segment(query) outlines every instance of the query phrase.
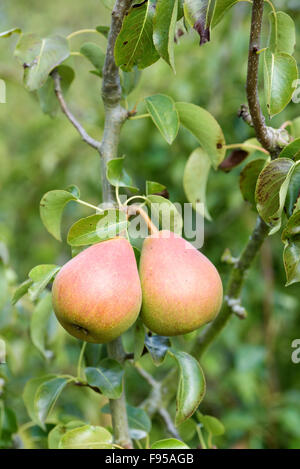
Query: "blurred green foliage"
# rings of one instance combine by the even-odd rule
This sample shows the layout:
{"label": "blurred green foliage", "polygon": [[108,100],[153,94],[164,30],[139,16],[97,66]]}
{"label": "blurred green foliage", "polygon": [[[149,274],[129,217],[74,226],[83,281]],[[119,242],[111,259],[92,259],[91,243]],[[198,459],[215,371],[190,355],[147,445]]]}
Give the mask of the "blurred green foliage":
{"label": "blurred green foliage", "polygon": [[[0,41],[0,76],[7,84],[7,103],[0,106],[0,255],[3,259],[0,274],[0,337],[5,339],[7,347],[7,364],[0,365],[0,396],[6,408],[13,409],[16,415],[7,410],[5,418],[6,426],[0,438],[0,447],[47,447],[46,433],[38,427],[25,425],[29,420],[21,396],[27,379],[51,372],[70,373],[75,370],[81,345],[65,333],[52,316],[48,325],[48,347],[54,355],[47,363],[31,343],[29,329],[33,306],[26,298],[12,308],[10,298],[17,282],[23,281],[30,269],[38,263],[63,264],[70,256],[69,248],[50,237],[39,219],[39,201],[46,191],[74,184],[80,187],[83,198],[97,205],[102,200],[99,156],[82,142],[75,131],[60,113],[54,120],[42,113],[36,95],[27,93],[21,82],[22,70],[12,55],[17,36]],[[225,425],[225,435],[214,440],[221,448],[300,448],[300,366],[291,362],[291,342],[300,335],[299,284],[286,288],[280,237],[276,235],[268,240],[248,277],[243,298],[249,317],[243,322],[234,317],[229,326],[205,356],[202,364],[207,380],[207,393],[200,410],[219,418]],[[176,77],[162,60],[143,72],[138,88],[130,96],[128,102],[129,109],[149,95],[166,92],[176,100],[192,102],[206,108],[216,117],[223,129],[228,143],[242,142],[254,134],[236,115],[240,105],[246,101],[245,84],[250,8],[248,4],[241,4],[232,11],[213,33],[211,43],[199,48],[196,33],[182,36],[176,48]],[[172,201],[185,202],[182,181],[183,170],[188,157],[196,145],[196,141],[186,130],[181,130],[173,145],[169,147],[150,120],[145,119],[125,123],[119,153],[127,155],[127,169],[138,186],[143,189],[146,178],[167,185]],[[230,267],[219,260],[226,247],[237,256],[247,239],[255,221],[255,213],[243,202],[238,185],[239,167],[229,173],[212,172],[209,179],[207,201],[214,221],[206,224],[204,252],[217,265],[225,285]],[[74,30],[108,24],[109,14],[100,0],[40,2],[36,0],[2,0],[0,7],[0,32],[19,25],[25,32],[34,31],[42,35],[54,33],[68,34]],[[103,108],[100,97],[101,79],[89,73],[90,65],[83,57],[74,57],[68,61],[76,66],[76,78],[66,98],[72,110],[93,136],[100,138],[103,127]],[[95,424],[108,424],[108,416],[97,411],[106,401],[90,390],[69,386],[59,400],[52,417],[52,423],[59,416],[67,420],[68,416]],[[131,405],[137,405],[147,396],[148,386],[132,368],[127,367],[127,399]],[[89,209],[74,207],[71,203],[66,210],[64,233],[71,222],[83,215],[90,215]],[[299,1],[275,1],[276,6],[283,8],[300,24]],[[299,115],[299,105],[293,103],[271,123],[277,125]],[[162,421],[157,417],[153,423],[151,440],[168,437]],[[187,444],[196,444],[194,428],[188,422],[180,430]],[[158,376],[163,376],[170,363],[156,370],[147,355],[141,359],[144,367]],[[72,50],[79,50],[83,36],[72,39]],[[188,351],[190,341],[181,337],[181,342]],[[106,40],[99,35],[97,42],[104,48]],[[145,112],[143,105],[138,103],[138,112]],[[130,332],[126,336],[128,344],[132,338]],[[170,408],[173,415],[175,408],[175,401]],[[11,439],[18,426],[18,435]],[[299,48],[295,56],[299,61]],[[54,425],[49,423],[47,431]]]}

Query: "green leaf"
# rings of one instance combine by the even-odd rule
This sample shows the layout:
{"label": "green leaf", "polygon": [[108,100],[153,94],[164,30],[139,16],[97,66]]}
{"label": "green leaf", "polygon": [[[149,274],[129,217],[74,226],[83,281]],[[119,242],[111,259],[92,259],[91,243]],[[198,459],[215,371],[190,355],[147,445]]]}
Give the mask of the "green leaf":
{"label": "green leaf", "polygon": [[296,41],[296,37],[295,24],[292,18],[287,14],[281,11],[276,12],[271,11],[269,15],[270,26],[269,47],[272,53],[276,53],[281,52],[293,55],[295,47]]}
{"label": "green leaf", "polygon": [[211,23],[212,27],[215,27],[222,19],[228,10],[230,10],[233,6],[241,1],[248,1],[246,0],[216,0],[215,2],[215,6],[213,14],[212,22]]}
{"label": "green leaf", "polygon": [[217,169],[217,168],[224,158],[226,152],[225,145],[225,139],[222,130],[216,120],[209,112],[202,108],[193,104],[180,102],[182,103],[176,103],[177,112],[178,111],[181,124],[189,130],[198,140],[203,148],[207,153],[211,161],[214,168]]}
{"label": "green leaf", "polygon": [[136,187],[132,186],[132,181],[126,172],[123,167],[125,158],[125,156],[121,157],[110,160],[107,164],[107,178],[110,183],[114,186],[119,187],[124,187],[129,188],[132,192],[137,192],[138,190]]}
{"label": "green leaf", "polygon": [[[48,77],[45,83],[37,92],[41,108],[44,113],[51,116],[51,117],[55,117],[59,109],[58,101],[55,94],[54,87],[54,82],[52,77]],[[64,95],[66,94],[70,86],[74,79],[75,74],[72,68],[68,66],[62,65],[57,68],[58,72],[61,78],[61,85]]]}
{"label": "green leaf", "polygon": [[28,279],[18,286],[13,295],[12,300],[12,304],[14,305],[27,293],[29,288],[32,284],[34,282],[30,279]]}
{"label": "green leaf", "polygon": [[55,265],[50,265],[44,264],[46,265],[40,265],[35,267],[29,272],[28,276],[33,282],[29,289],[29,294],[32,301],[36,300],[42,292],[47,286],[50,281],[52,281],[55,276],[62,267]]}
{"label": "green leaf", "polygon": [[33,34],[25,34],[20,37],[16,47],[15,55],[21,63],[21,64],[25,66],[24,73],[24,81],[26,88],[30,91],[34,91],[42,87],[45,83],[51,71],[69,57],[70,53],[69,46],[67,39],[61,36],[57,35],[42,39],[42,40]]}
{"label": "green leaf", "polygon": [[160,56],[170,65],[175,73],[174,52],[174,41],[178,10],[178,0],[158,0],[153,21],[153,39],[155,47]]}
{"label": "green leaf", "polygon": [[35,404],[35,396],[40,386],[44,383],[48,381],[57,377],[57,376],[53,374],[49,374],[44,376],[28,380],[25,386],[23,393],[23,399],[26,409],[31,420],[36,423],[39,423],[39,419],[36,411]]}
{"label": "green leaf", "polygon": [[141,357],[144,349],[145,344],[145,328],[143,323],[141,319],[139,317],[135,324],[134,329],[134,362],[138,361]]}
{"label": "green leaf", "polygon": [[205,394],[206,387],[204,374],[197,360],[193,357],[185,352],[178,351],[173,349],[168,353],[176,360],[179,371],[179,380],[176,401],[176,415],[175,422],[177,426],[192,416],[197,409]]}
{"label": "green leaf", "polygon": [[63,390],[70,380],[70,379],[63,377],[56,377],[42,383],[38,388],[35,394],[34,401],[34,413],[38,420],[38,423],[44,428],[46,419],[54,407],[57,400]]}
{"label": "green leaf", "polygon": [[97,368],[91,367],[86,368],[85,372],[88,384],[99,389],[107,398],[112,399],[117,399],[122,395],[124,369],[117,361],[109,358],[105,358],[107,359],[102,360]]}
{"label": "green leaf", "polygon": [[166,229],[178,234],[182,234],[182,229],[183,223],[181,215],[178,211],[175,205],[167,199],[161,196],[153,195],[149,195],[147,198],[147,203],[151,209],[151,217],[153,218],[161,225],[162,229]]}
{"label": "green leaf", "polygon": [[65,434],[68,431],[75,428],[82,427],[85,423],[82,421],[78,420],[74,420],[74,421],[67,422],[66,424],[61,424],[57,425],[49,432],[48,437],[48,449],[59,449],[59,444],[61,439]]}
{"label": "green leaf", "polygon": [[286,281],[286,286],[288,286],[298,282],[300,282],[300,243],[299,239],[294,241],[287,242],[284,248],[283,257],[284,264],[286,275],[287,283]]}
{"label": "green leaf", "polygon": [[156,366],[158,366],[162,364],[171,345],[170,339],[167,337],[155,335],[151,336],[146,335],[145,340],[145,346],[150,354],[153,361]]}
{"label": "green leaf", "polygon": [[133,5],[123,22],[122,28],[117,38],[114,52],[116,65],[125,71],[131,71],[135,64],[139,69],[143,69],[151,65],[159,59],[159,55],[156,50],[153,41],[153,22],[154,8],[150,1],[144,3]]}
{"label": "green leaf", "polygon": [[295,163],[289,159],[281,158],[272,161],[262,170],[258,178],[256,189],[255,198],[258,212],[265,222],[272,227],[271,234],[275,233],[281,227],[281,217],[287,193],[289,181],[295,167]]}
{"label": "green leaf", "polygon": [[298,76],[297,62],[295,60],[292,56],[285,53],[271,53],[268,49],[264,55],[264,65],[265,87],[266,101],[269,115],[272,117],[281,112],[289,103],[295,90],[294,85],[295,80],[297,80]]}
{"label": "green leaf", "polygon": [[200,37],[200,45],[204,44],[210,40],[210,34],[211,12],[212,0],[184,0],[184,12],[185,18],[190,25],[197,31]]}
{"label": "green leaf", "polygon": [[190,156],[186,164],[183,177],[183,183],[184,189],[187,199],[192,205],[194,209],[209,220],[212,220],[206,205],[206,187],[209,174],[211,167],[211,162],[206,152],[201,148],[196,148]]}
{"label": "green leaf", "polygon": [[298,206],[297,208],[293,214],[289,219],[282,233],[282,239],[285,243],[285,241],[297,240],[300,233],[300,209]]}
{"label": "green leaf", "polygon": [[143,409],[134,407],[127,404],[127,410],[129,430],[131,438],[138,440],[145,438],[149,434],[151,430],[151,421],[147,414]]}
{"label": "green leaf", "polygon": [[202,424],[207,431],[209,433],[213,436],[220,436],[224,434],[225,433],[225,429],[223,423],[215,417],[207,415],[200,415],[199,419]]}
{"label": "green leaf", "polygon": [[123,98],[128,97],[132,91],[136,88],[139,82],[141,75],[141,71],[138,70],[137,67],[133,67],[133,70],[130,72],[122,72],[121,79],[122,94]]}
{"label": "green leaf", "polygon": [[61,232],[60,228],[63,211],[67,203],[78,198],[68,191],[60,190],[54,190],[46,193],[42,198],[40,204],[40,213],[41,219],[48,232],[54,236],[57,240],[61,241]]}
{"label": "green leaf", "polygon": [[0,38],[5,38],[9,37],[14,34],[17,33],[17,34],[21,34],[22,32],[20,28],[13,28],[11,29],[0,33]]}
{"label": "green leaf", "polygon": [[80,197],[80,190],[76,185],[70,184],[72,185],[67,186],[66,191],[70,192],[75,197],[77,198],[75,199],[79,199]]}
{"label": "green leaf", "polygon": [[297,139],[298,138],[300,137],[300,117],[298,117],[292,121],[291,126],[292,136]]}
{"label": "green leaf", "polygon": [[285,203],[284,207],[287,215],[290,218],[294,210],[296,204],[299,199],[300,193],[300,160],[299,160],[293,169],[289,179],[288,186]]}
{"label": "green leaf", "polygon": [[146,181],[146,196],[162,192],[166,189],[166,186],[163,185],[159,183],[151,181]]}
{"label": "green leaf", "polygon": [[145,99],[147,109],[150,114],[153,121],[167,142],[167,143],[171,144],[173,142],[177,135],[179,127],[179,120],[178,113],[176,109],[175,102],[168,96],[160,94],[156,94],[158,95],[151,96]]}
{"label": "green leaf", "polygon": [[96,31],[103,35],[103,36],[107,38],[108,37],[109,29],[111,29],[107,26],[97,26],[96,29]]}
{"label": "green leaf", "polygon": [[115,237],[127,229],[128,224],[126,214],[118,210],[109,209],[104,211],[102,214],[94,215],[78,220],[75,224],[73,224],[68,233],[67,241],[70,246],[79,246],[90,245],[104,241]]}
{"label": "green leaf", "polygon": [[92,64],[99,73],[101,77],[102,75],[102,70],[104,65],[105,59],[105,54],[97,44],[89,42],[87,42],[82,45],[80,49],[81,54],[83,54]]}
{"label": "green leaf", "polygon": [[70,430],[63,435],[59,444],[59,449],[112,449],[113,447],[112,443],[113,439],[109,431],[104,428],[99,426],[86,425],[81,427]]}
{"label": "green leaf", "polygon": [[258,176],[266,164],[266,160],[262,158],[258,158],[248,163],[243,169],[240,174],[240,179],[239,181],[240,185],[240,189],[244,200],[252,205],[254,208],[256,203],[255,200],[255,193]]}
{"label": "green leaf", "polygon": [[279,156],[281,158],[290,158],[296,160],[296,161],[300,159],[300,138],[296,138],[296,139],[286,146],[281,152]]}
{"label": "green leaf", "polygon": [[165,439],[157,441],[151,446],[151,449],[157,449],[155,450],[162,449],[190,449],[189,446],[188,446],[183,442],[174,438],[168,438],[170,439]]}
{"label": "green leaf", "polygon": [[33,311],[30,324],[30,331],[31,339],[36,348],[40,351],[43,356],[47,359],[52,357],[52,352],[46,349],[47,326],[51,314],[53,310],[52,307],[52,296],[50,292],[41,299]]}

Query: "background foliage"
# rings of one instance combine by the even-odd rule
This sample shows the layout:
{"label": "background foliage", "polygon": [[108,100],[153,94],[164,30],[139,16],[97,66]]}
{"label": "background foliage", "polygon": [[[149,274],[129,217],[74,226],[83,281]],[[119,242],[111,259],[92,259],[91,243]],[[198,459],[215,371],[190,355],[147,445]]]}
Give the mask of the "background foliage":
{"label": "background foliage", "polygon": [[[7,365],[0,365],[0,415],[3,420],[0,447],[47,447],[47,433],[53,424],[48,423],[45,432],[36,426],[25,426],[29,419],[21,397],[27,379],[52,372],[69,373],[75,369],[81,345],[64,332],[53,316],[48,323],[47,350],[51,351],[47,362],[32,343],[30,336],[30,321],[33,305],[26,299],[12,307],[10,298],[16,283],[22,281],[33,266],[40,263],[62,265],[70,256],[69,248],[51,238],[41,223],[38,209],[40,199],[46,191],[74,184],[80,187],[83,198],[97,205],[100,201],[100,163],[94,151],[81,142],[75,131],[60,114],[54,119],[42,114],[36,96],[25,91],[21,83],[22,71],[11,57],[16,39],[0,41],[0,77],[7,83],[7,104],[0,105],[0,255],[3,259],[0,272],[0,336],[7,342]],[[246,322],[234,319],[203,359],[202,364],[207,381],[208,391],[201,406],[201,412],[219,417],[226,427],[225,435],[214,440],[219,447],[261,448],[265,447],[300,448],[300,381],[299,366],[291,362],[291,345],[299,330],[299,284],[284,288],[285,276],[282,260],[282,245],[279,236],[269,239],[248,278],[244,296],[244,304],[249,314]],[[209,110],[221,124],[228,142],[241,142],[252,136],[251,130],[236,116],[240,105],[246,101],[245,84],[250,10],[248,4],[241,4],[232,11],[213,33],[213,41],[199,48],[196,32],[180,37],[175,58],[177,73],[174,77],[167,64],[160,60],[143,73],[138,88],[129,98],[129,109],[149,95],[165,92],[178,101],[193,102]],[[172,201],[186,202],[181,179],[187,158],[195,147],[195,139],[183,128],[172,146],[168,146],[149,118],[126,123],[122,133],[120,152],[129,156],[126,166],[136,185],[142,187],[146,179],[158,181],[167,186]],[[211,173],[208,184],[207,200],[212,222],[206,222],[204,252],[217,266],[225,283],[230,268],[220,260],[226,247],[235,255],[242,248],[254,224],[255,214],[243,201],[238,186],[238,177],[242,166],[227,174],[221,172]],[[66,35],[75,30],[108,23],[110,15],[99,0],[52,2],[43,3],[33,0],[3,0],[0,7],[0,31],[19,26],[26,32],[35,31],[43,36],[54,33]],[[100,79],[89,73],[90,64],[81,57],[75,57],[77,74],[67,97],[72,109],[93,136],[98,137],[103,127],[103,110],[100,98]],[[53,423],[58,415],[101,425],[108,425],[108,416],[99,410],[107,401],[90,390],[69,386],[59,400],[52,416]],[[128,367],[127,394],[130,405],[138,405],[147,394],[148,386],[138,374]],[[300,9],[298,1],[274,1],[300,24]],[[90,215],[86,210],[69,204],[66,210],[64,234],[75,217]],[[299,116],[299,105],[293,103],[271,123],[275,125]],[[158,417],[152,424],[151,441],[167,437],[163,422]],[[142,363],[151,373],[163,375],[172,364],[168,359],[163,367],[155,369],[146,355]],[[189,424],[180,429],[187,443],[195,441],[194,430]],[[72,40],[72,50],[79,50],[82,38]],[[190,342],[187,338],[182,340],[187,350]],[[105,45],[99,34],[99,45]],[[137,109],[146,112],[142,104]],[[295,56],[299,63],[299,49]],[[2,412],[3,407],[13,410]],[[130,344],[130,331],[126,336]]]}

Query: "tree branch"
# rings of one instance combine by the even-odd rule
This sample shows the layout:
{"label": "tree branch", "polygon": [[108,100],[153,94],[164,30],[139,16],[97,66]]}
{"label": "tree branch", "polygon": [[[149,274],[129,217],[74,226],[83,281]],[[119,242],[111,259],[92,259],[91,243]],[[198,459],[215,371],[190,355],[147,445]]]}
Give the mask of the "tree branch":
{"label": "tree branch", "polygon": [[[250,116],[247,116],[247,122],[254,127],[257,139],[266,150],[269,151],[272,157],[277,157],[282,147],[289,143],[287,135],[285,135],[285,138],[282,143],[283,134],[281,136],[281,130],[274,129],[266,125],[264,116],[262,112],[259,100],[258,81],[259,62],[260,56],[259,52],[261,48],[261,34],[264,6],[264,0],[253,0],[251,26],[249,48],[248,62],[247,85],[246,85],[248,105],[249,105]],[[251,115],[251,120],[248,119]]]}
{"label": "tree branch", "polygon": [[88,134],[69,109],[64,98],[61,86],[61,78],[56,68],[51,74],[54,81],[54,90],[62,111],[81,136],[82,140],[95,149],[99,151],[100,149],[101,143],[93,138]]}
{"label": "tree branch", "polygon": [[[102,201],[107,206],[113,206],[115,203],[115,189],[110,184],[106,177],[107,169],[107,165],[110,160],[118,157],[118,148],[122,126],[128,116],[127,111],[121,105],[122,93],[118,68],[115,63],[114,56],[114,48],[116,39],[121,29],[123,20],[132,3],[132,0],[116,0],[112,15],[111,25],[108,37],[108,42],[104,67],[103,72],[102,96],[105,112],[105,120],[103,136],[99,151],[101,156],[102,184]],[[124,390],[120,398],[110,400],[110,406],[115,442],[124,448],[132,448],[132,444],[129,432],[125,395]],[[125,362],[126,354],[123,348],[121,338],[119,338],[107,344],[108,355],[120,363]]]}

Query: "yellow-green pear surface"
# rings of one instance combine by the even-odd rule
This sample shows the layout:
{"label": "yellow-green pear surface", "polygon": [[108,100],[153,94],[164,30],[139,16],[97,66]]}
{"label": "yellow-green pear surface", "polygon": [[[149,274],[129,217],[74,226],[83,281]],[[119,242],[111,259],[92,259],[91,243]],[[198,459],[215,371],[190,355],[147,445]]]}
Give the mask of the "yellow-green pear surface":
{"label": "yellow-green pear surface", "polygon": [[142,250],[140,262],[140,275],[143,295],[142,312],[142,318],[146,326],[152,331],[160,335],[173,336],[184,334],[197,329],[215,318],[221,307],[223,296],[222,283],[218,272],[212,263],[192,245],[181,237],[169,231],[164,230],[154,234],[145,239]]}
{"label": "yellow-green pear surface", "polygon": [[119,237],[102,242],[88,248],[64,265],[54,280],[52,292],[54,310],[61,325],[72,335],[79,339],[94,343],[105,343],[115,339],[128,329],[135,321],[140,311],[142,298],[140,281],[137,268],[134,252],[129,242],[124,238]]}

